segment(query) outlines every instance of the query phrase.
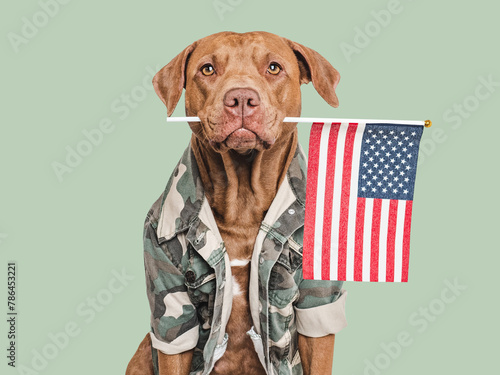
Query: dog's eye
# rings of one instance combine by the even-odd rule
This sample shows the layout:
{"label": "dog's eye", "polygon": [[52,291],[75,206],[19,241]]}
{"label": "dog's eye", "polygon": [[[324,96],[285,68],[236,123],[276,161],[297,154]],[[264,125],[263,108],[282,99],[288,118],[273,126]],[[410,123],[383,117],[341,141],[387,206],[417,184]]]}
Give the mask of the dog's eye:
{"label": "dog's eye", "polygon": [[275,63],[271,63],[268,68],[267,71],[271,74],[275,75],[279,74],[282,68],[277,64]]}
{"label": "dog's eye", "polygon": [[201,69],[202,74],[206,76],[210,76],[215,73],[214,67],[210,64],[205,64]]}

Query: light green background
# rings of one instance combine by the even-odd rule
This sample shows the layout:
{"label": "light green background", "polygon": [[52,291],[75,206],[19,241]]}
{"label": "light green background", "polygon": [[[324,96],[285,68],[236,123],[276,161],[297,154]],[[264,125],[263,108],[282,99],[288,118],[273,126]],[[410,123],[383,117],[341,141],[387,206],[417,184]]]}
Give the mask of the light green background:
{"label": "light green background", "polygon": [[[42,10],[38,1],[4,2],[1,10],[2,98],[0,149],[1,172],[0,197],[0,310],[1,374],[17,374],[7,367],[6,261],[13,260],[18,263],[18,365],[30,366],[35,352],[42,352],[51,343],[50,334],[60,333],[69,322],[75,322],[78,334],[47,363],[41,374],[121,374],[149,326],[149,307],[146,297],[142,253],[142,224],[148,209],[161,192],[191,135],[186,123],[165,124],[166,108],[151,90],[151,75],[195,39],[223,30],[243,31],[266,30],[310,46],[326,57],[343,75],[338,90],[340,109],[329,108],[310,85],[303,87],[303,116],[405,119],[432,119],[435,125],[423,133],[427,154],[419,166],[413,220],[409,284],[345,283],[349,293],[347,308],[349,326],[336,337],[334,374],[362,375],[368,362],[379,364],[381,374],[465,374],[498,372],[498,232],[498,185],[499,87],[478,89],[482,99],[473,99],[482,78],[500,82],[498,1],[402,0],[386,26],[377,31],[373,13],[387,8],[390,1],[252,1],[248,0],[194,1],[70,1],[59,9],[16,54],[7,34],[22,34],[23,16],[30,20]],[[102,119],[112,120],[112,130],[60,183],[52,167],[53,162],[65,163],[68,147],[75,149],[85,138],[81,131],[97,128]],[[90,321],[88,298],[107,297],[115,273],[123,270],[134,278],[100,311]],[[374,37],[348,61],[340,46],[344,43],[355,45],[356,30],[368,28]],[[388,361],[382,346],[396,340],[405,331],[412,343]],[[112,107],[129,93],[147,93],[126,116]],[[452,303],[438,302],[447,281],[467,286]],[[452,121],[443,119],[447,112],[465,101],[471,110]],[[439,314],[418,320],[425,326],[412,322],[421,307],[429,307]],[[299,125],[302,145],[306,148],[309,126]],[[231,7],[220,17],[214,7],[219,2]],[[184,115],[182,102],[173,115]],[[148,89],[140,89],[144,80]]]}

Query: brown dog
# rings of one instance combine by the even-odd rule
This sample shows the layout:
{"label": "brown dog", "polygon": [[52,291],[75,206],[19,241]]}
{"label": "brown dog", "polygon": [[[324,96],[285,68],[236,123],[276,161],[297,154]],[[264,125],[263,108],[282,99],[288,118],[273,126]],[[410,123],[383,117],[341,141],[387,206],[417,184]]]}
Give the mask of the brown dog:
{"label": "brown dog", "polygon": [[[167,191],[153,207],[146,221],[145,260],[149,295],[152,311],[152,332],[142,342],[127,368],[127,375],[152,374],[300,374],[331,374],[335,333],[344,327],[343,308],[346,292],[340,289],[341,282],[302,281],[301,235],[303,227],[304,181],[295,184],[294,176],[305,178],[298,165],[302,154],[298,146],[296,123],[282,123],[285,116],[300,116],[301,106],[300,85],[311,81],[319,94],[333,107],[339,106],[335,90],[340,77],[337,71],[317,52],[284,38],[265,32],[236,33],[222,32],[194,42],[157,73],[153,81],[155,90],[166,106],[170,117],[185,87],[186,116],[199,116],[201,121],[189,123],[194,135],[183,160],[190,160],[197,166],[181,161],[172,178],[175,184],[192,169],[195,176],[196,196],[189,222],[182,227],[183,216],[192,206],[183,206],[178,218],[165,217],[172,194],[189,195],[177,186],[177,192]],[[293,198],[278,214],[274,206],[280,206],[285,184]],[[216,227],[205,229],[197,227],[200,221],[209,222],[213,219]],[[287,220],[296,227],[285,236]],[[175,235],[165,235],[164,227],[175,228]],[[205,200],[212,211],[203,218]],[[269,216],[281,217],[269,228]],[[207,250],[212,237],[217,240],[214,247]]]}

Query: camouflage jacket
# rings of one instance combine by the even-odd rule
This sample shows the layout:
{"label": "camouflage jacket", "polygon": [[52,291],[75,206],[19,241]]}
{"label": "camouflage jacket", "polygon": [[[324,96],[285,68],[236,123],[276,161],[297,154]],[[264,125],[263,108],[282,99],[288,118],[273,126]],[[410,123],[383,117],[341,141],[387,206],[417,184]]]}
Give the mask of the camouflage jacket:
{"label": "camouflage jacket", "polygon": [[[191,374],[210,374],[215,363],[223,354],[230,338],[225,331],[232,304],[232,279],[228,256],[210,207],[205,196],[194,156],[189,146],[180,160],[163,193],[150,210],[145,221],[144,240],[144,255],[148,297],[151,309],[151,335],[155,368],[157,374],[157,350],[171,355],[194,349]],[[315,338],[336,333],[346,326],[344,310],[346,294],[341,281],[322,281],[302,280],[302,247],[305,209],[306,161],[299,146],[284,180],[262,223],[255,243],[251,265],[249,296],[253,326],[249,333],[260,360],[268,374],[303,374],[298,348],[298,333]]]}

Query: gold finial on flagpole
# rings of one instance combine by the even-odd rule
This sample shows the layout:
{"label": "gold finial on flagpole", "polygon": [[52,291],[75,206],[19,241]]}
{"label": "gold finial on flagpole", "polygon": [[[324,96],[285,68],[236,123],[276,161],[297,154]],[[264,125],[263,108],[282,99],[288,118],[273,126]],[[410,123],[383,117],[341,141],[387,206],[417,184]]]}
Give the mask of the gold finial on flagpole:
{"label": "gold finial on flagpole", "polygon": [[431,127],[432,125],[432,121],[430,120],[425,120],[424,126],[427,128]]}

